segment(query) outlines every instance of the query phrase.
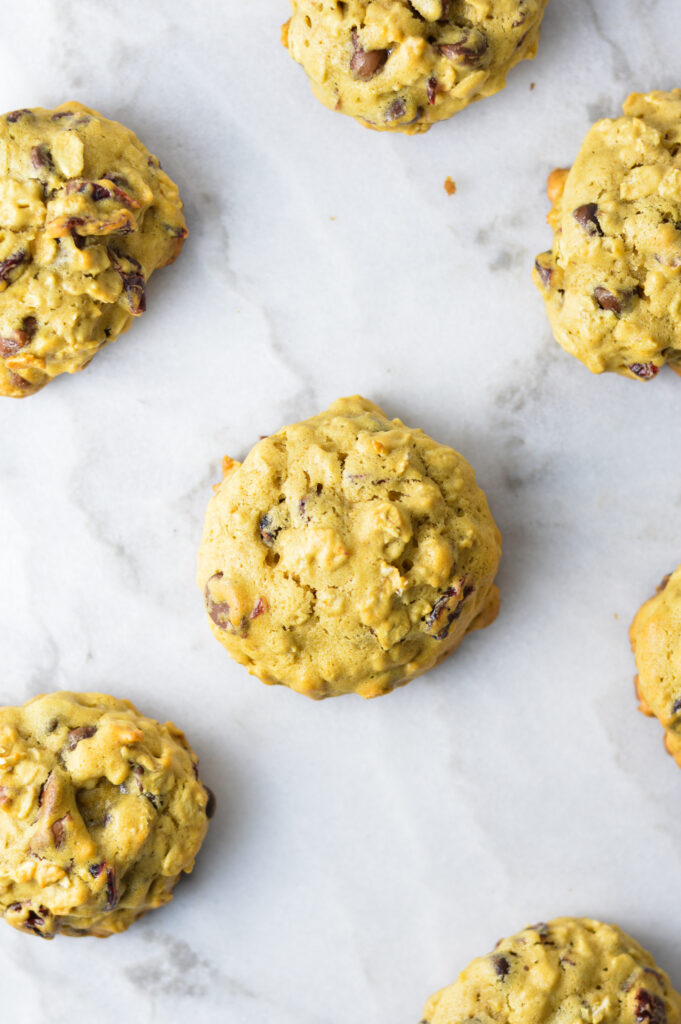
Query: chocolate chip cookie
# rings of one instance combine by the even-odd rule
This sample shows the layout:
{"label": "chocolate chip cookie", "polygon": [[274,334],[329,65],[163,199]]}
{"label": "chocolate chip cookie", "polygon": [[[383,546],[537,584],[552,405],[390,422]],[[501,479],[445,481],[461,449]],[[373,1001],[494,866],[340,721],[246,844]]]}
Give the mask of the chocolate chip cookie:
{"label": "chocolate chip cookie", "polygon": [[664,577],[654,596],[644,603],[635,616],[630,629],[630,638],[638,672],[636,686],[641,711],[648,716],[657,717],[665,731],[665,746],[681,767],[681,565],[676,571]]}
{"label": "chocolate chip cookie", "polygon": [[100,694],[59,692],[38,697],[21,707],[0,707],[0,911],[11,926],[48,939],[56,934],[105,936],[122,931],[149,910],[167,903],[182,872],[191,872],[215,803],[211,793],[198,779],[197,760],[182,732],[171,723],[161,724],[142,715],[130,702]]}
{"label": "chocolate chip cookie", "polygon": [[224,478],[209,504],[200,551],[198,577],[211,629],[230,655],[266,683],[280,683],[316,699],[353,692],[375,698],[431,668],[450,654],[471,630],[488,625],[497,615],[498,594],[493,582],[500,558],[501,538],[470,466],[460,454],[387,416],[374,404],[360,397],[339,399],[326,412],[260,440],[241,465],[226,458]]}
{"label": "chocolate chip cookie", "polygon": [[447,119],[472,102],[503,89],[509,70],[522,59],[533,58],[536,52],[546,0],[372,0],[291,0],[293,12],[282,36],[294,60],[303,66],[316,96],[325,106],[349,115],[371,129],[417,133],[427,131],[433,123]]}
{"label": "chocolate chip cookie", "polygon": [[460,1024],[465,1021],[505,1024],[554,1024],[558,1022],[588,1021],[603,1024],[678,1024],[681,1019],[681,996],[673,988],[667,976],[635,941],[615,926],[588,919],[561,918],[545,924],[537,924],[499,942],[493,952],[472,962],[452,985],[436,994],[428,1001],[421,1024]]}
{"label": "chocolate chip cookie", "polygon": [[36,392],[60,373],[81,371],[102,347],[119,336],[146,307],[145,288],[152,271],[176,259],[187,232],[178,190],[156,160],[129,129],[73,101],[54,110],[20,109],[0,117],[0,395],[20,398]]}
{"label": "chocolate chip cookie", "polygon": [[665,363],[681,373],[681,89],[630,95],[624,106],[624,117],[598,121],[588,133],[572,169],[553,171],[549,179],[549,197],[554,204],[548,219],[554,230],[553,249],[537,257],[533,277],[545,300],[548,316],[557,341],[595,373],[612,371],[640,381],[652,380]]}

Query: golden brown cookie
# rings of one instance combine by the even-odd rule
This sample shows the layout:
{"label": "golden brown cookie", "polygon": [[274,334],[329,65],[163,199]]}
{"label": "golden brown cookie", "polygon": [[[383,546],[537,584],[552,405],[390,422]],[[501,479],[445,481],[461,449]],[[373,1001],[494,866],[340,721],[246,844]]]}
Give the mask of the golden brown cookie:
{"label": "golden brown cookie", "polygon": [[146,911],[167,903],[182,872],[191,872],[214,807],[214,797],[198,779],[198,763],[182,732],[171,723],[162,724],[142,715],[130,702],[100,694],[59,692],[37,697],[21,707],[0,707],[0,911],[10,925],[47,939],[57,934],[106,936],[124,930]]}
{"label": "golden brown cookie", "polygon": [[501,538],[470,466],[460,454],[396,420],[389,420],[376,405],[358,396],[338,400],[326,412],[259,441],[241,465],[227,458],[224,477],[209,505],[200,552],[198,576],[212,632],[232,656],[267,684],[281,683],[316,699],[355,691],[365,697],[379,696],[425,672],[450,654],[469,631],[489,624],[497,615],[498,593],[493,583],[501,553]]}
{"label": "golden brown cookie", "polygon": [[665,746],[681,767],[681,566],[673,573],[664,577],[654,596],[644,603],[635,616],[629,633],[637,667],[636,689],[640,700],[640,708],[645,715],[657,717],[665,731]]}
{"label": "golden brown cookie", "polygon": [[540,26],[547,0],[346,0],[291,0],[293,15],[284,28],[283,39],[294,59],[303,66],[316,96],[325,106],[349,115],[371,129],[417,133],[427,131],[433,123],[446,119],[476,100],[494,94],[504,87],[508,71],[521,60],[534,57],[537,49]]}
{"label": "golden brown cookie", "polygon": [[666,93],[632,94],[624,105],[624,117],[598,121],[588,133],[571,170],[556,169],[549,178],[548,193],[554,207],[548,217],[554,231],[553,249],[537,257],[532,278],[542,293],[556,340],[594,372],[612,371],[642,381],[652,380],[666,362],[681,372],[681,89]]}
{"label": "golden brown cookie", "polygon": [[427,1003],[421,1024],[461,1024],[474,1021],[478,1024],[571,1024],[576,1021],[598,1024],[678,1024],[681,1020],[681,997],[673,988],[667,976],[635,941],[615,926],[588,919],[560,918],[545,924],[535,925],[499,942],[493,952],[472,962],[451,986],[435,994]]}
{"label": "golden brown cookie", "polygon": [[81,371],[102,347],[119,336],[146,308],[145,285],[154,270],[175,260],[187,233],[179,192],[160,165],[130,130],[73,101],[54,110],[17,110],[0,117],[0,395],[22,397],[36,392],[60,373]]}

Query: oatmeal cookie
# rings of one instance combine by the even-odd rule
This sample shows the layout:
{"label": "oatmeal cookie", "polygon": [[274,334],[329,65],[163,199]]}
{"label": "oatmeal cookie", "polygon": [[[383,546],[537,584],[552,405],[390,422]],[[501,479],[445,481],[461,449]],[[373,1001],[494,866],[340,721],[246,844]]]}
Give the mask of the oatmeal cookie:
{"label": "oatmeal cookie", "polygon": [[291,55],[304,68],[316,97],[329,108],[350,115],[371,129],[417,133],[427,131],[433,123],[449,118],[474,101],[502,90],[508,72],[521,60],[535,57],[546,0],[347,0],[291,0],[293,13],[282,34]]}
{"label": "oatmeal cookie", "polygon": [[231,655],[265,683],[281,683],[316,699],[355,691],[365,697],[379,696],[425,672],[450,654],[469,631],[489,624],[496,616],[499,596],[493,582],[500,558],[501,538],[470,466],[460,454],[396,420],[389,420],[376,405],[360,397],[339,399],[326,412],[259,441],[241,465],[227,458],[225,476],[209,504],[200,552],[198,578],[212,632]]}
{"label": "oatmeal cookie", "polygon": [[182,872],[191,872],[214,806],[214,797],[198,778],[197,759],[181,731],[171,723],[162,724],[142,715],[130,702],[95,693],[59,692],[37,697],[21,707],[0,707],[0,911],[11,926],[48,939],[56,934],[105,936],[122,931],[149,910],[167,903]]}
{"label": "oatmeal cookie", "polygon": [[556,340],[595,373],[612,371],[640,381],[652,380],[665,363],[681,373],[681,88],[668,93],[631,94],[624,105],[624,117],[598,121],[588,133],[572,168],[553,171],[549,179],[549,197],[554,204],[548,219],[554,230],[553,249],[537,257],[532,277],[542,294]]}
{"label": "oatmeal cookie", "polygon": [[119,336],[146,309],[145,288],[152,271],[175,261],[187,232],[178,190],[159,164],[130,130],[73,101],[51,111],[38,108],[13,111],[0,118],[0,395],[22,398],[37,391],[61,373],[81,371],[102,347]]}
{"label": "oatmeal cookie", "polygon": [[665,731],[665,746],[681,767],[681,565],[676,571],[664,577],[654,596],[644,603],[635,616],[630,629],[630,638],[637,666],[636,688],[642,712],[659,720]]}
{"label": "oatmeal cookie", "polygon": [[615,926],[588,919],[560,918],[546,924],[538,924],[498,943],[493,953],[473,961],[459,976],[454,984],[434,995],[427,1003],[421,1024],[456,1024],[473,1021],[483,1024],[552,1024],[556,1022],[588,1021],[603,1024],[678,1024],[681,1020],[681,997],[673,988],[667,976],[635,941]]}

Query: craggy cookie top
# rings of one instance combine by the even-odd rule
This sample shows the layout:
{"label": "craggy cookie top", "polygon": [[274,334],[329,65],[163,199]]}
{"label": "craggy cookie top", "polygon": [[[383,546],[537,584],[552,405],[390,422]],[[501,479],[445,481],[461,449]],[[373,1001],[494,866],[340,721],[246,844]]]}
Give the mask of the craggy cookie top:
{"label": "craggy cookie top", "polygon": [[68,103],[54,110],[18,110],[0,117],[0,395],[22,397],[35,392],[60,373],[82,370],[101,347],[118,337],[145,308],[145,285],[152,272],[176,259],[187,233],[177,188],[130,130],[77,103]]}
{"label": "craggy cookie top", "polygon": [[414,133],[426,131],[433,123],[450,117],[473,101],[494,94],[504,87],[507,72],[519,61],[536,55],[540,25],[547,0],[349,0],[292,0],[293,14],[283,33],[292,57],[304,67],[316,96],[329,108],[351,115],[373,129]]}
{"label": "craggy cookie top", "polygon": [[630,636],[638,671],[637,691],[641,701],[641,710],[646,714],[657,717],[666,731],[664,742],[681,767],[681,565],[675,572],[663,579],[656,594],[642,605],[632,622]]}
{"label": "craggy cookie top", "polygon": [[552,328],[559,343],[594,372],[612,371],[641,380],[651,380],[666,361],[681,371],[681,89],[666,93],[632,94],[624,105],[625,117],[598,121],[588,133],[571,171],[554,171],[549,181],[549,194],[555,204],[549,218],[554,230],[553,250],[537,257],[533,278],[543,294]]}
{"label": "craggy cookie top", "polygon": [[487,1024],[572,1024],[577,1021],[592,1024],[678,1024],[681,1019],[681,998],[647,952],[617,927],[586,919],[562,918],[548,923],[536,925],[498,943],[494,953],[474,960],[459,976],[456,982],[431,998],[426,1007],[422,1024],[461,1024],[466,1021]]}
{"label": "craggy cookie top", "polygon": [[376,405],[360,397],[339,399],[326,412],[259,441],[241,465],[226,459],[224,477],[209,505],[200,553],[198,578],[213,632],[231,655],[266,683],[282,683],[315,699],[355,691],[365,697],[378,696],[434,666],[454,649],[469,630],[488,624],[496,616],[498,599],[493,582],[500,556],[500,536],[471,468],[460,454],[396,420],[389,420]]}
{"label": "craggy cookie top", "polygon": [[39,697],[20,707],[0,707],[0,910],[10,925],[50,939],[59,930],[71,935],[90,934],[103,936],[126,929],[139,915],[172,899],[171,890],[182,872],[190,872],[207,830],[207,815],[212,812],[212,796],[198,779],[197,759],[182,733],[171,723],[161,724],[140,714],[130,702],[99,694],[59,692]]}

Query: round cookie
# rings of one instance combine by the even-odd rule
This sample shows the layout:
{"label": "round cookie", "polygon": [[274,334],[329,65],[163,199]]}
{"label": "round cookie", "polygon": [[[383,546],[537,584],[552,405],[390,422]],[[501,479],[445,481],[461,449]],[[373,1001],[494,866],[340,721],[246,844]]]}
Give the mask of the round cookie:
{"label": "round cookie", "polygon": [[104,345],[118,337],[145,309],[145,285],[154,270],[175,261],[187,232],[178,190],[159,164],[130,130],[73,101],[52,111],[39,108],[13,111],[0,119],[0,395],[20,398],[36,392],[60,373],[81,371]]}
{"label": "round cookie", "polygon": [[588,1021],[603,1024],[678,1024],[681,1019],[681,997],[672,987],[668,977],[636,942],[615,926],[588,919],[560,918],[546,924],[538,924],[498,943],[494,952],[474,960],[459,976],[454,984],[435,994],[427,1003],[421,1024],[459,1024],[466,1021],[493,1024],[552,1024],[560,1022]]}
{"label": "round cookie", "polygon": [[396,420],[389,420],[375,404],[357,396],[338,400],[326,412],[259,441],[242,464],[225,459],[225,475],[208,507],[199,558],[198,578],[212,631],[231,656],[267,684],[284,684],[315,699],[353,692],[375,698],[431,668],[450,654],[469,631],[488,625],[498,613],[498,592],[493,583],[500,557],[501,538],[470,466],[460,454]]}
{"label": "round cookie", "polygon": [[640,709],[646,715],[658,718],[665,731],[665,746],[681,767],[681,565],[676,571],[663,579],[654,596],[644,603],[635,616],[629,633],[637,667],[636,688],[640,701]]}
{"label": "round cookie", "polygon": [[198,763],[182,732],[171,723],[161,724],[142,715],[130,702],[95,693],[56,692],[33,699],[21,707],[0,707],[0,911],[11,926],[48,939],[57,934],[106,936],[124,930],[145,912],[168,902],[181,873],[191,871],[214,807],[214,797],[198,778]]}
{"label": "round cookie", "polygon": [[542,293],[556,340],[595,373],[611,371],[639,380],[651,380],[665,363],[681,373],[681,89],[630,95],[624,105],[624,118],[599,120],[588,133],[571,170],[555,170],[549,178],[549,197],[554,204],[548,219],[554,230],[553,249],[538,256],[532,277]]}
{"label": "round cookie", "polygon": [[536,56],[540,26],[547,0],[377,0],[291,0],[293,12],[282,36],[294,60],[303,66],[316,96],[325,106],[349,115],[371,129],[418,133],[427,131],[433,123],[447,119],[472,102],[502,90],[508,72],[518,61]]}

